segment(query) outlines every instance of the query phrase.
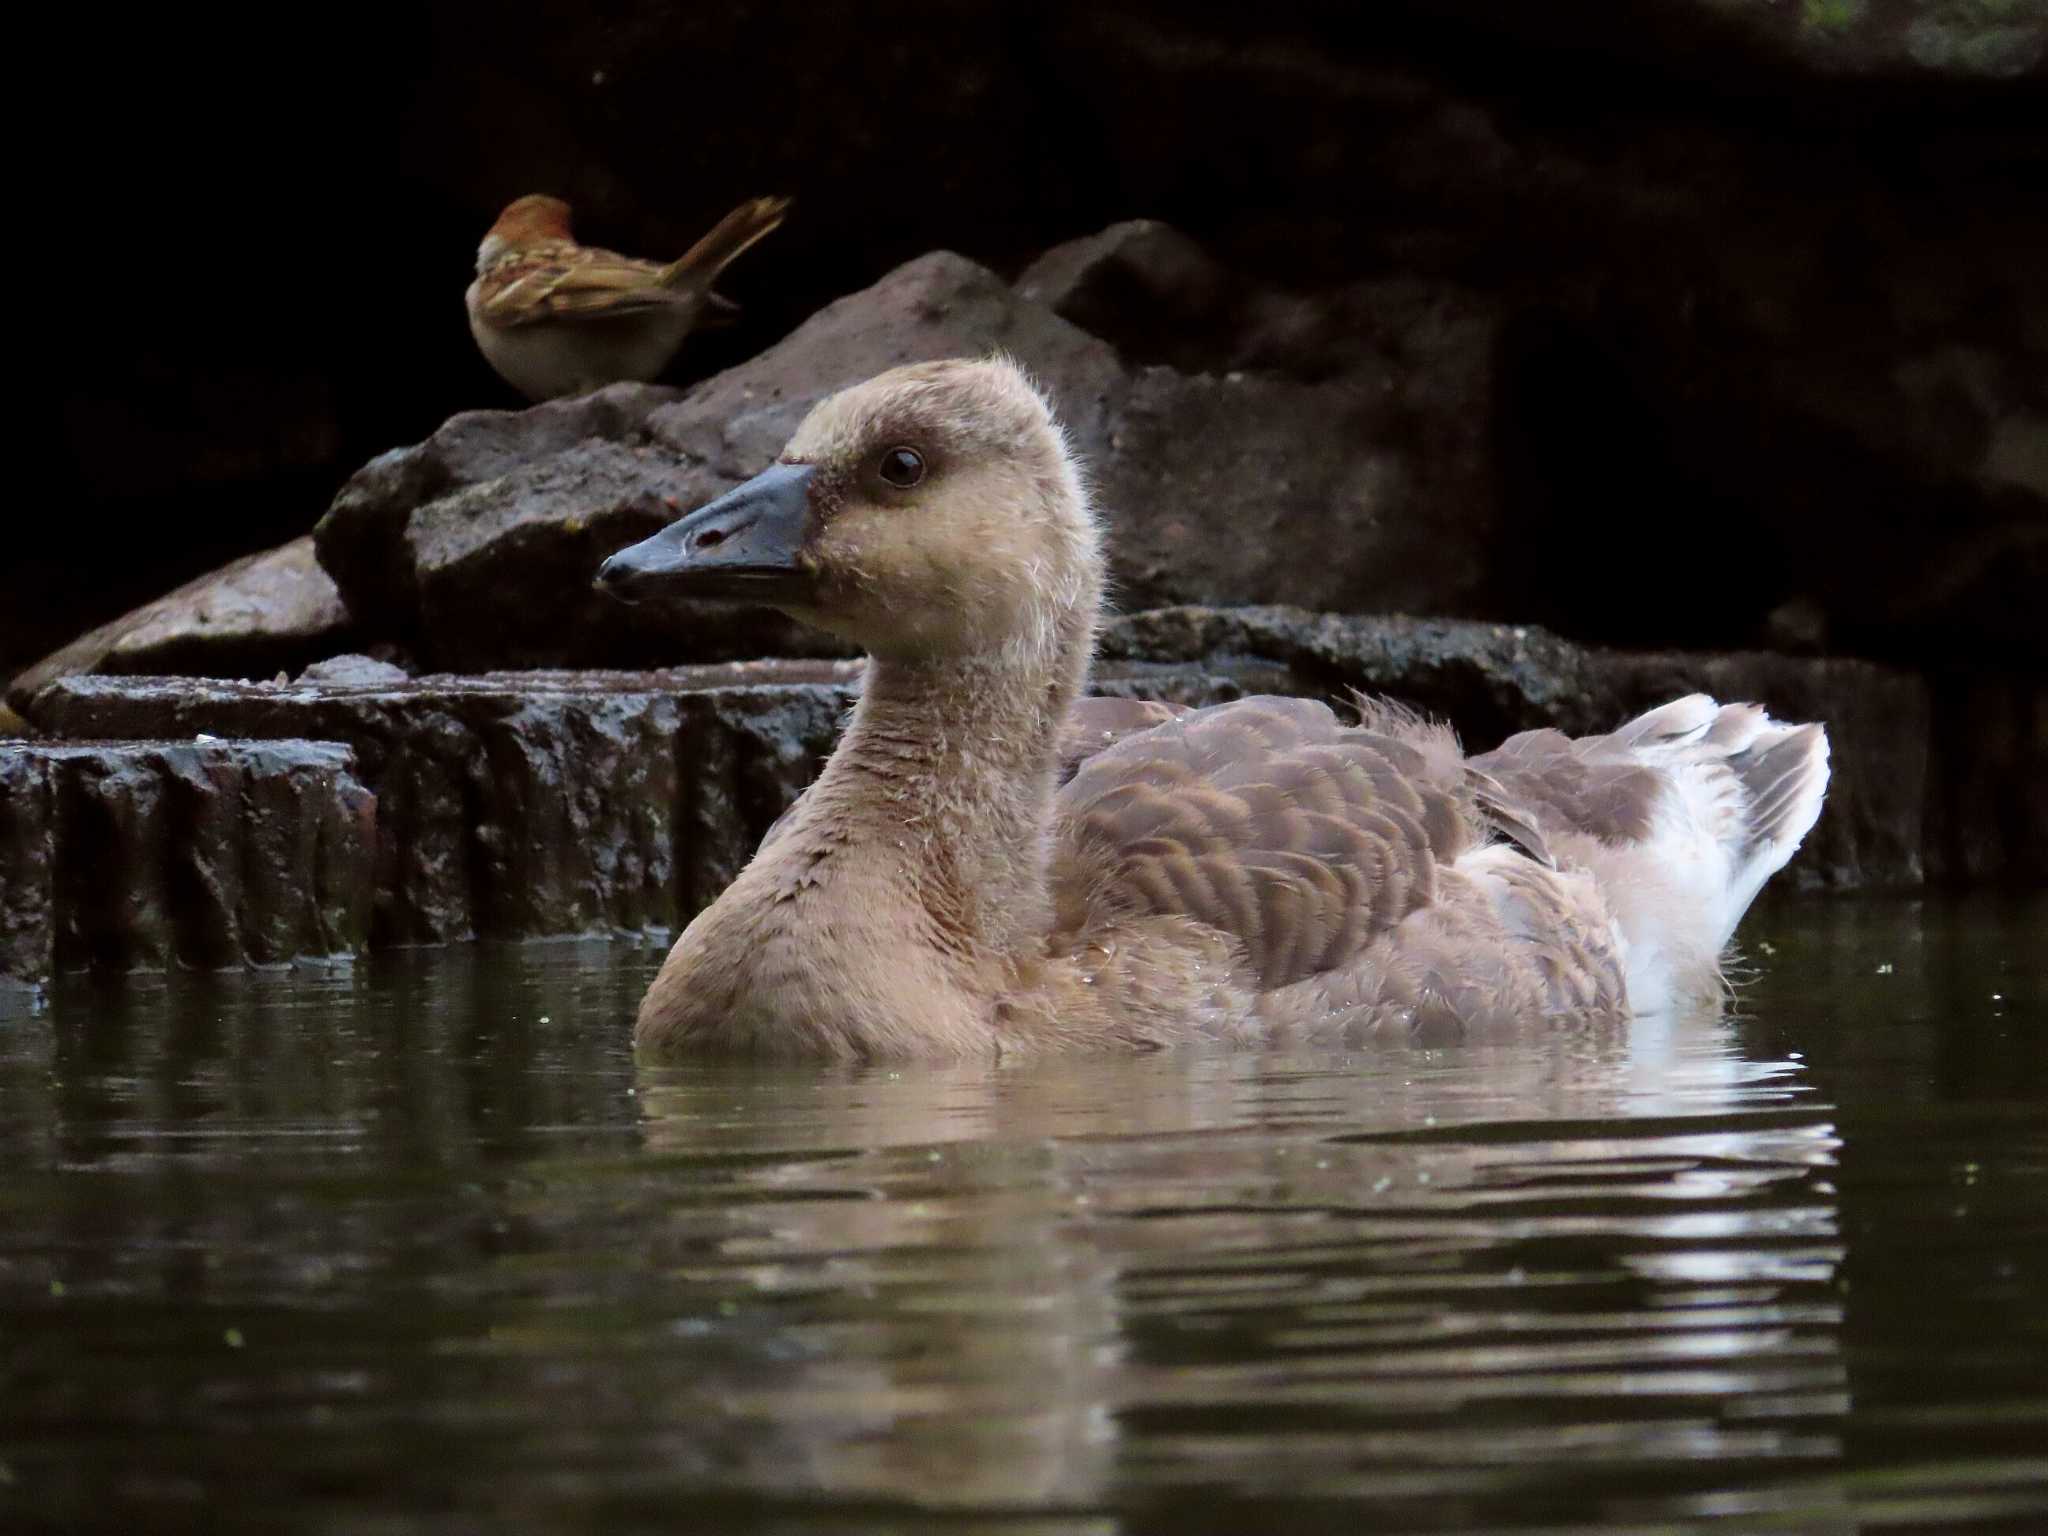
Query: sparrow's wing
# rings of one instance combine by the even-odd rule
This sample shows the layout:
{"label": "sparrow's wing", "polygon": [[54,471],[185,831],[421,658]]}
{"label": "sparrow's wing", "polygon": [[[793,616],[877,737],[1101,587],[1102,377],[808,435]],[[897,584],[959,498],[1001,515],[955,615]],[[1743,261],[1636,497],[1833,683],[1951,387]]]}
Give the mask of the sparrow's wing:
{"label": "sparrow's wing", "polygon": [[663,266],[603,250],[563,242],[524,248],[492,266],[480,279],[478,298],[483,317],[500,326],[516,326],[544,319],[576,319],[620,316],[674,305],[679,295],[662,285]]}

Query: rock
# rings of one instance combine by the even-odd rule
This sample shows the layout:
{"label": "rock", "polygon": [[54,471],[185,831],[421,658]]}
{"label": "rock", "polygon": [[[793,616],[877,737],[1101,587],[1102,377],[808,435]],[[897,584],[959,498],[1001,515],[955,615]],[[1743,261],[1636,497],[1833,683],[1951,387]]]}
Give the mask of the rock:
{"label": "rock", "polygon": [[[1498,302],[1458,284],[1393,278],[1287,292],[1226,269],[1185,236],[1155,221],[1132,221],[1049,251],[1020,278],[1019,290],[1115,345],[1126,358],[1167,364],[1183,372],[1243,372],[1327,387],[1342,377],[1380,378],[1398,391],[1408,459],[1435,471],[1428,506],[1478,507],[1499,532],[1462,603],[1431,594],[1402,607],[1544,619],[1583,636],[1641,642],[1664,636],[1715,649],[1747,641],[1816,651],[1824,640],[1879,654],[1954,654],[1993,645],[2016,662],[2048,661],[2048,632],[2031,620],[2032,595],[2048,582],[2048,371],[2019,351],[1946,344],[1932,353],[1905,337],[1882,370],[1826,352],[1785,356],[1757,372],[1722,374],[1681,349],[1664,377],[1647,378],[1642,335],[1591,340],[1563,313],[1502,329]],[[1642,501],[1676,492],[1673,524],[1693,527],[1690,581],[1675,585],[1660,574],[1643,540]],[[1866,537],[1881,539],[1897,556],[1874,567],[1850,556],[1841,526],[1798,510],[1821,499],[1868,505]],[[1724,306],[1762,343],[1784,324],[1781,296],[1758,297],[1718,276]],[[1895,309],[1923,313],[1942,304],[1937,273],[1907,268],[1893,274]],[[1636,462],[1644,438],[1684,463],[1682,472]],[[1645,398],[1674,401],[1670,420],[1633,421]],[[1756,454],[1730,456],[1730,440],[1769,445]],[[1139,586],[1142,599],[1171,601],[1167,587]],[[1777,484],[1746,483],[1767,464]]]}
{"label": "rock", "polygon": [[7,693],[17,708],[43,686],[62,676],[98,673],[144,673],[249,676],[296,668],[346,639],[350,618],[332,581],[317,563],[311,538],[300,538],[280,547],[239,559],[83,636],[17,675]]}
{"label": "rock", "polygon": [[[542,672],[320,686],[82,678],[59,681],[33,701],[34,723],[50,733],[119,737],[200,732],[256,738],[312,735],[349,743],[380,806],[376,943],[674,928],[726,883],[828,752],[859,674],[857,662],[777,661],[677,668],[654,673]],[[2039,682],[1932,681],[1865,662],[1746,653],[1623,652],[1577,645],[1538,629],[1469,622],[1327,616],[1279,606],[1230,610],[1183,607],[1115,618],[1105,629],[1097,691],[1202,705],[1248,692],[1296,692],[1343,700],[1354,689],[1389,695],[1452,722],[1475,751],[1538,725],[1594,733],[1692,689],[1763,703],[1782,718],[1825,720],[1834,745],[1835,779],[1826,813],[1795,867],[1792,882],[1841,889],[2042,877],[2048,866],[2048,698]]]}
{"label": "rock", "polygon": [[[336,667],[322,684],[73,676],[48,685],[31,704],[40,730],[128,744],[0,743],[0,977],[30,983],[66,966],[222,965],[395,944],[674,930],[726,885],[829,752],[859,679],[859,662],[773,660],[632,673],[564,671],[414,679]],[[1286,607],[1178,608],[1116,618],[1105,628],[1097,691],[1201,705],[1251,692],[1297,692],[1342,701],[1355,689],[1388,695],[1452,722],[1474,750],[1538,725],[1596,732],[1691,689],[1763,703],[1781,718],[1826,721],[1837,768],[1826,811],[1783,885],[1845,889],[2009,880],[2038,884],[2048,870],[2048,686],[2033,678],[1926,679],[1859,661],[1750,654],[1627,652],[1576,645],[1541,630],[1472,622],[1328,616]]]}
{"label": "rock", "polygon": [[1604,67],[1633,73],[1661,65],[1676,79],[1811,90],[1833,82],[1995,82],[2012,80],[2037,69],[2048,54],[2048,7],[2039,0],[1655,0],[1580,0],[1534,9],[1482,0],[1430,0],[1427,9],[1463,28],[1467,50],[1476,45],[1561,62],[1576,54],[1592,78]]}
{"label": "rock", "polygon": [[2039,0],[1883,0],[1808,0],[1800,6],[1731,5],[1725,0],[1664,0],[1676,10],[1695,13],[1706,25],[1728,25],[1766,56],[1824,75],[2014,79],[2038,68],[2048,54],[2048,5]]}
{"label": "rock", "polygon": [[369,655],[351,653],[324,659],[305,668],[296,681],[303,685],[367,687],[403,683],[412,675],[403,667]]}
{"label": "rock", "polygon": [[671,929],[687,919],[737,873],[765,830],[810,779],[835,735],[855,670],[844,662],[754,662],[644,674],[540,672],[323,685],[70,677],[44,690],[32,704],[34,718],[54,735],[118,739],[208,734],[250,741],[310,737],[347,744],[377,806],[370,938],[378,945]]}
{"label": "rock", "polygon": [[620,604],[594,591],[590,581],[605,555],[665,525],[719,481],[649,445],[647,419],[678,392],[654,386],[624,383],[584,396],[516,411],[469,412],[452,418],[420,445],[383,454],[349,479],[314,532],[319,556],[368,632],[407,646],[429,670],[642,663],[782,654],[845,654],[845,648],[774,613],[706,603],[659,612]]}
{"label": "rock", "polygon": [[[1127,360],[1168,365],[1188,371],[1212,369],[1236,350],[1227,338],[1239,328],[1245,295],[1252,285],[1222,265],[1195,240],[1157,219],[1137,219],[1114,224],[1096,234],[1054,246],[1030,265],[1016,281],[1020,299],[1043,306],[1082,329],[1111,342]],[[1223,366],[1240,366],[1234,357]]]}
{"label": "rock", "polygon": [[1485,332],[1448,366],[1462,374],[1451,387],[1428,361],[1399,376],[1384,356],[1363,352],[1352,370],[1314,384],[1270,375],[1185,373],[1166,366],[1126,367],[1114,350],[958,257],[939,252],[910,263],[867,291],[836,302],[759,359],[720,376],[651,418],[654,439],[740,476],[769,461],[809,406],[824,395],[901,362],[1004,348],[1045,386],[1093,476],[1097,503],[1110,523],[1113,576],[1121,600],[1135,607],[1186,601],[1228,604],[1280,600],[1331,608],[1470,608],[1481,588],[1491,511],[1490,469],[1464,404],[1484,387]]}
{"label": "rock", "polygon": [[[1182,232],[1155,220],[1132,220],[1050,249],[1019,276],[1018,293],[1114,346],[1126,361],[1167,366],[1185,374],[1251,372],[1312,384],[1346,373],[1368,373],[1386,388],[1427,394],[1429,413],[1478,421],[1485,413],[1500,309],[1498,303],[1456,282],[1380,278],[1295,292],[1231,269]],[[1411,408],[1402,413],[1412,423],[1422,413]]]}
{"label": "rock", "polygon": [[367,943],[372,851],[376,835],[376,803],[357,780],[349,750],[330,742],[285,739],[257,742],[202,740],[100,743],[0,742],[0,981],[31,985],[62,969],[124,970],[278,964],[304,957],[355,954]]}
{"label": "rock", "polygon": [[[687,921],[738,873],[767,829],[812,779],[835,739],[860,677],[859,662],[776,660],[685,667],[650,673],[540,672],[323,684],[78,677],[54,683],[33,702],[37,719],[55,734],[113,739],[203,734],[237,738],[220,749],[311,735],[348,745],[360,779],[375,796],[375,846],[361,870],[374,945],[669,931]],[[1242,683],[1185,666],[1111,669],[1108,690],[1196,704],[1236,695]],[[116,888],[134,883],[126,846],[105,851]]]}
{"label": "rock", "polygon": [[1113,350],[965,259],[940,251],[902,266],[872,288],[829,305],[777,346],[678,398],[634,387],[522,413],[459,417],[421,446],[383,457],[351,481],[319,528],[319,549],[358,614],[413,642],[429,665],[635,665],[656,656],[692,659],[758,651],[831,654],[834,643],[775,617],[714,605],[622,609],[577,580],[605,555],[768,465],[811,405],[826,394],[903,362],[1007,349],[1045,384],[1090,466],[1113,531],[1114,579],[1130,603],[1291,601],[1336,608],[1471,609],[1485,589],[1493,478],[1472,396],[1485,393],[1491,329],[1482,315],[1449,327],[1459,338],[1396,369],[1392,355],[1359,348],[1348,371],[1313,382],[1255,374],[1187,374],[1166,366],[1126,367]]}

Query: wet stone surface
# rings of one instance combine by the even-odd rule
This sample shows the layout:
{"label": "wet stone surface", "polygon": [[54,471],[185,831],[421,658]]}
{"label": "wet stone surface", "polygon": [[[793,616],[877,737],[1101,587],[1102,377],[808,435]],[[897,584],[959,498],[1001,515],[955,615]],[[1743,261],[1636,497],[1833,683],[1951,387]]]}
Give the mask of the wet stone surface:
{"label": "wet stone surface", "polygon": [[125,970],[279,964],[302,958],[353,954],[367,947],[376,802],[356,775],[352,753],[337,743],[283,738],[271,741],[0,742],[0,989],[18,993],[63,969]]}
{"label": "wet stone surface", "polygon": [[313,737],[347,744],[377,801],[371,940],[381,945],[667,929],[685,920],[736,874],[767,827],[816,773],[850,697],[845,664],[798,662],[703,666],[658,673],[532,673],[430,678],[331,686],[162,679],[67,678],[37,697],[34,716],[44,729],[63,736]]}
{"label": "wet stone surface", "polygon": [[84,635],[19,673],[7,687],[8,701],[18,707],[58,677],[90,673],[236,675],[264,675],[330,654],[350,636],[351,619],[333,582],[317,562],[310,536],[237,560]]}
{"label": "wet stone surface", "polygon": [[[377,946],[670,930],[686,922],[737,874],[769,827],[817,773],[857,692],[861,663],[817,659],[704,664],[650,672],[546,671],[413,678],[367,658],[343,658],[292,684],[104,676],[63,678],[31,701],[32,724],[55,738],[339,742],[376,807],[358,871],[369,942]],[[1552,725],[1575,734],[1608,730],[1635,713],[1693,689],[1763,703],[1782,719],[1827,721],[1837,768],[1826,811],[1784,884],[1849,890],[2035,876],[2048,866],[2047,751],[2040,686],[1982,678],[1957,686],[1864,662],[1755,653],[1626,652],[1577,645],[1539,629],[1474,622],[1334,616],[1285,607],[1178,608],[1120,616],[1105,625],[1096,691],[1198,705],[1256,692],[1300,693],[1342,702],[1352,690],[1385,695],[1451,722],[1475,751],[1519,730]],[[147,911],[162,880],[156,844],[107,838],[78,843],[97,880]],[[0,797],[0,826],[29,828],[48,770],[20,766],[90,749],[24,745],[10,750],[14,787]],[[118,965],[243,959],[233,942],[159,943],[146,932],[102,946]],[[10,937],[0,971],[23,974],[107,959],[88,943]],[[46,874],[9,877],[9,935],[37,930],[38,892],[52,883]],[[200,838],[212,823],[188,814],[149,837]],[[10,830],[8,848],[34,848],[35,831]],[[30,853],[12,853],[20,871],[39,869]]]}
{"label": "wet stone surface", "polygon": [[[347,899],[367,915],[357,939],[381,946],[666,931],[685,923],[738,874],[768,828],[816,775],[856,694],[858,663],[780,660],[691,666],[658,672],[541,672],[407,678],[374,664],[332,672],[364,681],[264,683],[166,678],[66,678],[42,691],[32,709],[45,732],[66,738],[231,738],[199,747],[104,749],[112,752],[275,751],[309,736],[350,764],[374,801]],[[107,903],[152,903],[162,859],[208,859],[180,842],[209,835],[210,823],[175,817],[149,835],[171,840],[169,851],[102,839],[40,844],[42,780],[21,765],[100,749],[27,743],[3,761],[22,779],[0,790],[0,826],[20,822],[18,870],[6,879],[23,937],[0,957],[0,973],[40,978],[52,965],[50,904],[35,893],[89,872]],[[1214,679],[1196,665],[1116,668],[1104,690],[1200,705],[1243,691],[1240,679]],[[226,947],[136,943],[124,947],[58,946],[56,965],[230,964],[265,957]],[[285,852],[279,870],[305,870],[304,852]]]}

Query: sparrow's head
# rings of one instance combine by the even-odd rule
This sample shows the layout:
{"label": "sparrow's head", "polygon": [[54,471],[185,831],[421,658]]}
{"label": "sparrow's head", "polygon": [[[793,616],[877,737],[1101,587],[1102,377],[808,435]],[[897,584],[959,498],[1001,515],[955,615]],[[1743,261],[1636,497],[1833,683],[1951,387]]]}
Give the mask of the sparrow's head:
{"label": "sparrow's head", "polygon": [[542,242],[572,239],[571,208],[564,200],[544,194],[528,194],[507,205],[499,215],[479,247],[478,266],[481,271],[506,252]]}

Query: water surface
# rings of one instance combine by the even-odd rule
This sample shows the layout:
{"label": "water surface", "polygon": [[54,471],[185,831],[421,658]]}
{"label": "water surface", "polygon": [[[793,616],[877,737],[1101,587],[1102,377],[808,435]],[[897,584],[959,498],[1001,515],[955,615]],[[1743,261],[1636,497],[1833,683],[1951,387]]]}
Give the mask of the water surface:
{"label": "water surface", "polygon": [[1214,1051],[992,1067],[635,1069],[624,1032],[659,952],[621,944],[391,954],[349,970],[57,986],[46,1012],[0,1025],[0,1526],[344,1532],[1001,1530],[1018,1532],[1967,1530],[2048,1529],[2048,903],[1783,902],[1747,930],[1760,974],[1725,1021],[1475,1048],[1329,1053]]}

